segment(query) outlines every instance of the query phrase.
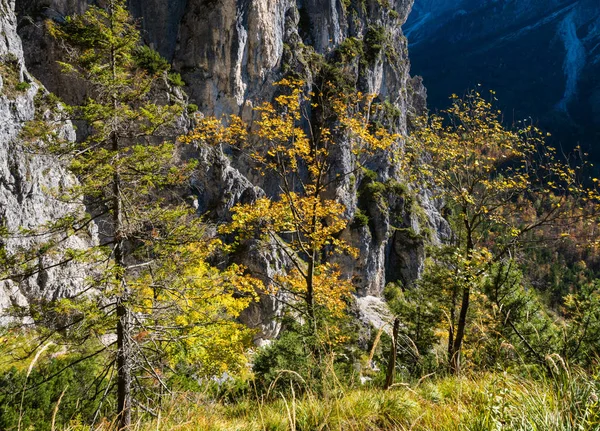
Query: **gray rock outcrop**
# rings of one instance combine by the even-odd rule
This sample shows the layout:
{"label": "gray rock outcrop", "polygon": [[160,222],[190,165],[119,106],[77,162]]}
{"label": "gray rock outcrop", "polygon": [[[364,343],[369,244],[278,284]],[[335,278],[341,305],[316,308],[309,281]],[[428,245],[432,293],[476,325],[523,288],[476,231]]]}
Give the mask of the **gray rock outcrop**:
{"label": "gray rock outcrop", "polygon": [[[237,114],[250,121],[253,116],[252,105],[273,98],[275,90],[272,84],[290,73],[304,77],[308,85],[319,85],[327,72],[343,85],[379,95],[377,101],[388,108],[385,121],[398,132],[406,135],[410,117],[425,110],[425,91],[420,80],[410,76],[407,41],[401,29],[412,7],[412,0],[169,0],[129,0],[130,8],[140,21],[144,40],[171,61],[174,70],[182,74],[191,103],[197,104],[201,112],[208,115]],[[409,183],[389,156],[384,155],[368,163],[369,172],[347,177],[332,187],[330,194],[346,206],[346,216],[352,223],[343,236],[361,250],[360,261],[340,260],[345,273],[356,281],[359,296],[380,296],[386,283],[399,280],[407,286],[420,276],[423,266],[425,241],[438,239],[446,227],[429,195],[418,186]],[[192,186],[193,200],[199,211],[221,221],[227,219],[229,210],[235,203],[274,193],[278,185],[271,179],[255,175],[244,159],[233,154],[219,154],[209,151],[199,151],[200,166]],[[59,74],[54,63],[58,56],[57,45],[46,36],[42,21],[47,18],[61,20],[66,15],[84,10],[88,0],[16,0],[19,14],[19,32],[25,44],[24,56],[28,67],[44,85],[68,101],[80,98],[85,91]],[[247,320],[252,321],[271,336],[278,331],[271,318],[280,311],[280,305],[266,299],[259,307],[248,311]],[[356,168],[356,161],[342,137],[337,152],[332,155],[332,176]],[[281,271],[285,264],[272,255],[251,254],[245,262],[258,271]]]}
{"label": "gray rock outcrop", "polygon": [[[35,243],[44,240],[44,236],[30,236],[18,234],[20,229],[35,229],[50,221],[55,220],[74,209],[73,205],[62,203],[52,196],[52,191],[72,184],[76,180],[69,176],[61,161],[52,157],[33,154],[21,141],[20,134],[25,124],[37,115],[52,115],[40,111],[39,102],[46,90],[29,74],[25,66],[21,41],[16,31],[17,26],[14,11],[14,1],[0,0],[0,225],[9,232],[8,238],[0,238],[0,247],[10,254],[22,248],[32,247]],[[12,306],[24,306],[29,299],[54,298],[73,293],[78,288],[84,276],[75,266],[60,266],[46,269],[24,280],[7,278],[0,281],[0,324],[6,322],[8,318],[2,316],[2,311]],[[61,129],[62,139],[75,139],[75,132],[70,123],[65,123]],[[73,237],[64,243],[64,247],[77,248],[85,246],[86,239]],[[48,257],[43,257],[42,266],[51,267],[51,262]]]}

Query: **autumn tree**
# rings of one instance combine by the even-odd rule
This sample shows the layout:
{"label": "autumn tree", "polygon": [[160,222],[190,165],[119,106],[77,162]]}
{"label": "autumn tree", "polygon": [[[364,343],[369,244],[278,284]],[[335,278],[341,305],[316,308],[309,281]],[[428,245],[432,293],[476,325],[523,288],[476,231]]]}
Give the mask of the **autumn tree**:
{"label": "autumn tree", "polygon": [[567,162],[559,161],[554,148],[545,145],[542,133],[532,125],[525,125],[515,131],[502,126],[500,113],[477,92],[471,92],[463,99],[453,96],[451,107],[439,115],[433,115],[420,121],[412,134],[407,153],[419,178],[433,188],[445,206],[444,211],[453,229],[453,236],[449,244],[452,257],[451,262],[445,259],[445,281],[442,287],[447,291],[448,335],[448,358],[450,371],[459,372],[461,351],[467,330],[472,293],[480,290],[482,281],[493,265],[516,255],[532,232],[541,232],[543,227],[552,226],[555,237],[564,233],[569,224],[591,219],[598,196],[596,191],[583,185],[581,167],[571,167]]}
{"label": "autumn tree", "polygon": [[[87,352],[75,362],[103,356],[106,366],[96,382],[108,381],[106,392],[116,385],[118,429],[129,428],[134,404],[145,412],[154,413],[158,402],[152,391],[155,386],[169,392],[167,377],[178,365],[189,364],[200,375],[218,375],[245,366],[244,347],[250,339],[248,331],[232,320],[253,300],[255,281],[245,276],[241,268],[218,271],[205,263],[216,244],[208,239],[201,221],[181,197],[195,162],[182,160],[175,142],[173,124],[182,115],[184,107],[179,103],[160,105],[154,102],[151,91],[169,67],[164,60],[152,62],[159,67],[149,67],[138,57],[148,51],[140,48],[139,33],[126,8],[124,0],[109,0],[104,8],[90,6],[85,14],[69,17],[62,23],[49,22],[49,30],[65,49],[64,71],[84,83],[87,90],[87,99],[79,106],[63,106],[55,112],[55,121],[43,116],[25,126],[23,135],[37,151],[55,154],[63,158],[78,181],[75,185],[52,191],[59,200],[76,204],[72,212],[43,226],[20,234],[44,237],[39,246],[24,250],[11,260],[17,264],[7,276],[21,279],[41,273],[50,265],[80,264],[88,274],[78,292],[71,297],[32,305],[27,312],[35,317],[40,340],[69,345],[70,351],[84,346]],[[86,137],[78,142],[66,142],[58,131],[62,121],[81,120],[88,126]],[[76,249],[68,247],[68,238],[83,236],[90,246]],[[99,241],[89,237],[89,227],[98,226]],[[53,263],[35,258],[41,255],[50,256]]]}
{"label": "autumn tree", "polygon": [[[282,290],[291,294],[295,300],[290,305],[308,319],[314,334],[317,330],[318,310],[325,310],[334,314],[342,312],[353,289],[352,283],[331,259],[335,255],[356,256],[357,251],[339,235],[349,226],[347,210],[335,197],[335,191],[352,174],[358,173],[365,162],[376,153],[392,149],[399,139],[399,135],[391,133],[373,121],[377,113],[373,95],[357,94],[336,95],[334,88],[328,87],[319,93],[307,92],[304,82],[294,79],[284,79],[277,83],[279,94],[272,102],[265,102],[255,109],[257,118],[250,127],[235,115],[223,120],[211,117],[202,119],[195,130],[184,139],[188,141],[196,140],[215,147],[226,145],[237,149],[262,176],[275,179],[280,189],[274,196],[262,197],[251,203],[236,205],[232,210],[232,221],[221,227],[220,233],[235,234],[238,240],[245,240],[257,235],[266,242],[274,245],[292,263],[289,271],[270,280],[272,293]],[[352,166],[341,168],[334,166],[333,154],[340,151],[340,143],[345,141],[352,159]]]}

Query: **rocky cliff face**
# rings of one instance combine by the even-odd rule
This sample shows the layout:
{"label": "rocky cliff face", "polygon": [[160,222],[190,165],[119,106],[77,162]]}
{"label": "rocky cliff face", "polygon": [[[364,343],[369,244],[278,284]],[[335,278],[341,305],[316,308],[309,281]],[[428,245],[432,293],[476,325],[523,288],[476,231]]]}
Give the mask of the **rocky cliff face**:
{"label": "rocky cliff face", "polygon": [[[390,120],[398,131],[406,134],[408,117],[425,106],[425,91],[420,80],[411,78],[407,44],[402,28],[412,6],[412,0],[138,0],[130,0],[130,9],[139,18],[145,40],[170,60],[187,84],[186,91],[204,114],[237,113],[250,120],[254,103],[272,98],[274,91],[272,84],[290,72],[301,76],[311,85],[319,84],[326,72],[336,79],[343,77],[338,83],[379,95],[379,102],[385,102],[391,111]],[[355,279],[361,296],[380,295],[386,282],[399,280],[408,285],[419,276],[422,268],[426,236],[434,240],[448,229],[426,193],[408,184],[399,187],[405,180],[388,157],[381,157],[369,166],[376,176],[367,178],[359,175],[336,186],[330,193],[346,204],[348,220],[354,219],[359,209],[368,216],[369,223],[354,224],[344,235],[362,251],[359,262],[343,262],[347,273]],[[202,162],[192,186],[199,210],[221,220],[227,217],[228,209],[234,204],[277,189],[277,183],[253,174],[241,159],[201,152],[196,155]],[[36,77],[50,89],[66,99],[81,97],[83,90],[64,80],[52,65],[58,54],[54,43],[45,36],[41,21],[46,18],[57,19],[86,8],[87,0],[16,0],[19,14],[19,32],[24,42],[25,61]],[[248,312],[247,317],[261,327],[267,336],[277,331],[268,318],[277,310],[278,305],[266,300],[259,307]],[[247,259],[249,266],[277,272],[283,264],[274,255],[251,254]],[[334,162],[338,173],[356,163],[342,141]],[[369,195],[368,181],[380,184],[376,196]]]}
{"label": "rocky cliff face", "polygon": [[[21,40],[17,34],[16,18],[14,12],[14,1],[0,0],[0,225],[13,232],[21,227],[31,229],[62,216],[73,208],[52,198],[51,191],[74,181],[61,166],[61,161],[45,156],[37,156],[23,147],[19,134],[26,122],[33,119],[35,115],[51,115],[40,109],[39,102],[43,100],[45,90],[29,73],[25,66]],[[14,305],[22,305],[31,299],[57,297],[73,292],[81,281],[82,273],[73,267],[65,268],[58,267],[43,271],[23,281],[16,279],[0,281],[0,324],[7,319],[2,317],[1,310]],[[10,254],[22,246],[28,247],[40,239],[32,237],[7,238],[3,245]],[[75,139],[75,131],[69,123],[62,127],[63,138]],[[77,248],[86,245],[83,239],[74,238],[65,243],[65,247]],[[43,258],[47,264],[49,258]]]}
{"label": "rocky cliff face", "polygon": [[600,137],[600,13],[598,0],[486,0],[460,0],[454,1],[432,0],[417,0],[405,28],[411,44],[411,58],[416,72],[423,75],[433,107],[445,107],[450,93],[460,93],[479,84],[497,90],[500,101],[509,121],[531,117],[552,132],[565,148],[572,147],[580,141],[592,146],[594,158],[600,158],[597,142]]}

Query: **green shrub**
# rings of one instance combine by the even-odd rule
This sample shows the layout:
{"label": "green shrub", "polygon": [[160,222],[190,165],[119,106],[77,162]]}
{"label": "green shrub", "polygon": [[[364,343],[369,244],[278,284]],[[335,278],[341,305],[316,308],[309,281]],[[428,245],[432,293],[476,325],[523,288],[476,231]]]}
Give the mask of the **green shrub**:
{"label": "green shrub", "polygon": [[366,183],[376,181],[378,176],[376,172],[372,170],[363,167],[362,172],[364,177],[363,181]]}
{"label": "green shrub", "polygon": [[314,347],[314,337],[307,334],[307,328],[296,325],[289,329],[284,331],[279,338],[257,352],[253,359],[253,370],[256,376],[257,384],[263,391],[268,391],[272,387],[282,390],[289,391],[291,384],[301,391],[305,390],[307,382],[318,378],[315,374],[318,365],[313,353]]}
{"label": "green shrub", "polygon": [[352,227],[357,228],[368,226],[369,222],[369,218],[367,214],[359,208],[356,212],[352,223]]}
{"label": "green shrub", "polygon": [[335,94],[344,97],[344,95],[350,94],[356,89],[356,78],[352,72],[338,64],[333,64],[326,62],[318,63],[318,77],[320,87],[325,89],[324,93],[326,97],[331,97]]}
{"label": "green shrub", "polygon": [[162,57],[158,52],[147,46],[139,46],[134,53],[134,60],[137,66],[145,70],[152,75],[160,74],[171,69],[167,60]]}
{"label": "green shrub", "polygon": [[300,324],[292,317],[284,320],[284,329],[279,338],[257,352],[252,360],[257,389],[261,392],[277,397],[279,393],[290,393],[292,386],[296,394],[309,392],[322,395],[338,389],[340,384],[349,387],[356,379],[354,366],[363,352],[357,348],[357,335],[359,331],[357,323],[348,317],[333,317],[323,310],[317,309],[319,324],[318,336],[314,335],[308,326]]}
{"label": "green shrub", "polygon": [[11,98],[16,96],[17,87],[20,85],[20,67],[16,59],[13,60],[13,55],[12,54],[0,58],[0,77],[2,78],[3,84],[0,93],[5,95]]}
{"label": "green shrub", "polygon": [[388,99],[385,99],[381,105],[380,105],[384,113],[388,118],[392,119],[396,119],[401,117],[402,116],[402,112],[400,108],[393,103]]}
{"label": "green shrub", "polygon": [[180,74],[176,72],[172,72],[168,74],[168,80],[171,85],[178,87],[184,87],[186,84],[183,80]]}
{"label": "green shrub", "polygon": [[435,296],[429,292],[430,286],[417,285],[406,289],[399,283],[388,283],[384,290],[383,295],[391,311],[399,318],[402,323],[399,333],[398,352],[399,362],[412,377],[418,378],[425,374],[435,371],[435,361],[433,357],[432,348],[438,341],[435,331],[437,323],[442,319],[440,303],[431,298]]}
{"label": "green shrub", "polygon": [[375,181],[371,181],[367,177],[361,184],[358,191],[358,203],[361,208],[368,208],[375,203],[382,211],[387,211],[388,207],[387,193],[388,191],[386,184]]}
{"label": "green shrub", "polygon": [[[47,364],[40,367],[35,367],[27,380],[27,389],[24,394],[23,401],[21,425],[22,430],[34,429],[38,431],[50,430],[53,414],[59,399],[64,391],[56,416],[56,429],[62,429],[74,418],[83,423],[90,423],[99,407],[107,383],[103,380],[95,381],[96,377],[101,375],[102,367],[99,363],[89,360],[75,365],[67,369],[56,377],[44,383],[45,378],[61,370],[73,360],[73,358],[64,359],[54,358]],[[20,370],[14,367],[0,375],[0,429],[5,430],[16,429],[19,420],[22,392],[25,384],[27,369]],[[114,401],[110,395],[102,404],[101,415],[111,409]]]}
{"label": "green shrub", "polygon": [[363,56],[364,53],[363,48],[363,41],[357,38],[353,37],[348,37],[338,47],[336,52],[338,56],[338,61],[345,63],[352,60],[357,57]]}
{"label": "green shrub", "polygon": [[198,105],[196,104],[191,103],[187,105],[187,110],[188,114],[192,114],[198,111],[199,109]]}
{"label": "green shrub", "polygon": [[383,49],[387,38],[386,31],[383,26],[375,26],[371,25],[368,28],[366,33],[364,37],[365,49],[365,56],[367,61],[371,64],[375,63],[379,55]]}
{"label": "green shrub", "polygon": [[31,84],[23,81],[23,82],[18,83],[15,87],[16,90],[22,92],[24,92],[28,90],[31,86]]}

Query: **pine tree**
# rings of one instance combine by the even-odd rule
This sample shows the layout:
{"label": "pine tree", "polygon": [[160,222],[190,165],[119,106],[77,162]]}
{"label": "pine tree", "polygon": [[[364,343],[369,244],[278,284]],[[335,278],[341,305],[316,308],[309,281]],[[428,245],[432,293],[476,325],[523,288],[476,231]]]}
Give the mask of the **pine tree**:
{"label": "pine tree", "polygon": [[[139,33],[126,8],[124,0],[109,0],[105,8],[90,6],[85,14],[67,18],[63,24],[49,23],[50,33],[60,41],[67,55],[62,68],[87,87],[87,98],[80,106],[64,107],[56,115],[85,122],[89,130],[82,142],[66,142],[43,117],[27,125],[23,135],[38,143],[38,150],[58,154],[69,161],[70,170],[78,179],[78,185],[53,192],[59,200],[78,203],[72,213],[26,234],[44,235],[47,240],[34,249],[23,250],[18,270],[22,277],[31,276],[45,269],[30,257],[42,254],[53,256],[54,266],[77,262],[87,267],[89,275],[81,292],[72,297],[33,306],[29,311],[37,320],[40,337],[73,346],[89,346],[116,335],[114,343],[106,343],[80,360],[104,355],[107,366],[99,381],[106,379],[112,366],[116,371],[117,413],[119,430],[130,427],[133,403],[152,414],[161,402],[151,391],[156,388],[161,392],[170,390],[165,376],[179,364],[195,365],[199,374],[214,375],[245,366],[244,347],[250,342],[249,332],[232,320],[252,301],[257,281],[245,276],[238,266],[221,272],[206,264],[206,260],[218,242],[208,240],[202,222],[181,197],[195,162],[182,160],[175,142],[173,125],[183,112],[182,104],[160,105],[152,101],[151,92],[157,80],[162,79],[169,66],[159,57],[148,57],[148,48],[140,48]],[[99,227],[100,242],[79,250],[61,248],[69,237],[81,235],[94,223]],[[143,394],[143,402],[134,397],[134,390]]]}

